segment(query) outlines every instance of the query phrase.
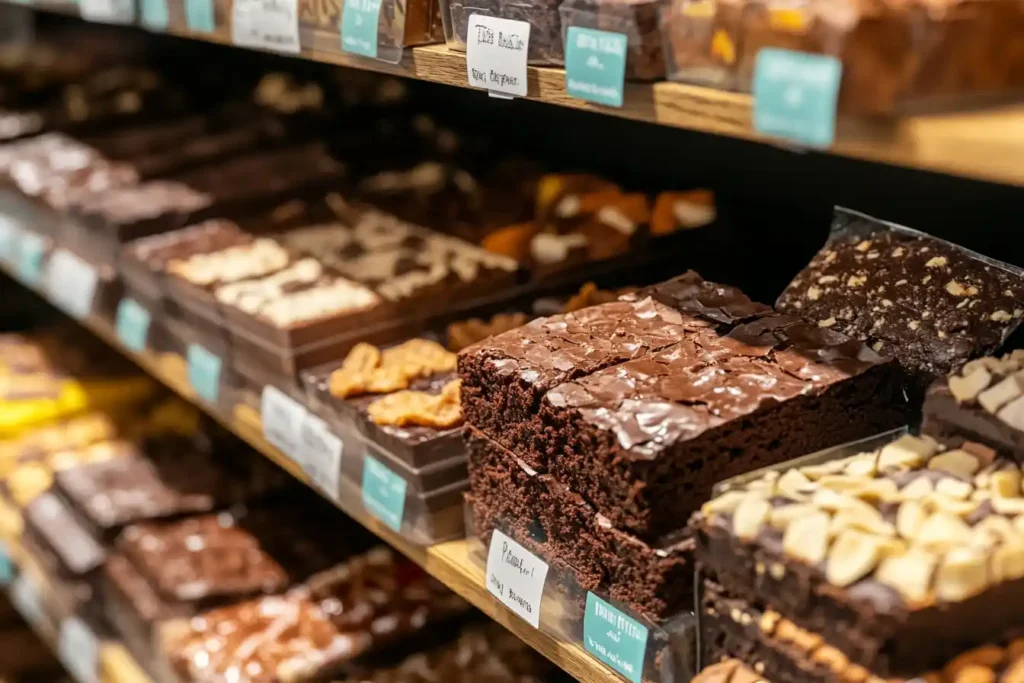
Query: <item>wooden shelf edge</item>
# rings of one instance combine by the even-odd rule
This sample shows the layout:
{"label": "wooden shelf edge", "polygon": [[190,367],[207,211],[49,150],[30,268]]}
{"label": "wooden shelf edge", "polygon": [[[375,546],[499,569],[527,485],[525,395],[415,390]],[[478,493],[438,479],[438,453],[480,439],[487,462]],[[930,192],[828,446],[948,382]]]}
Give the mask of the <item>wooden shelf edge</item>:
{"label": "wooden shelf edge", "polygon": [[[548,659],[582,683],[610,683],[621,680],[580,647],[557,639],[534,628],[508,610],[490,595],[485,586],[484,571],[469,558],[470,544],[466,539],[449,541],[425,548],[407,540],[378,520],[360,511],[344,508],[333,501],[339,510],[347,514],[391,546],[419,565],[430,574],[493,620],[501,624]],[[263,438],[259,425],[241,415],[226,416],[198,399],[184,378],[169,369],[166,363],[152,352],[134,352],[123,345],[110,325],[94,318],[77,321],[110,346],[135,362],[150,375],[214,419],[264,456],[276,463],[319,495],[323,495],[310,484],[308,477],[296,463]],[[20,283],[8,267],[0,265],[0,271]],[[101,683],[138,683],[134,681],[104,681]],[[31,288],[46,299],[45,292]]]}
{"label": "wooden shelf edge", "polygon": [[[830,149],[812,150],[851,158],[1005,184],[1024,186],[1024,104],[1018,103],[974,112],[908,116],[890,121],[839,121],[835,143]],[[569,96],[565,89],[565,71],[558,68],[528,67],[528,99],[605,115],[796,149],[794,144],[768,138],[754,131],[752,124],[752,99],[747,95],[670,82],[627,83],[623,108],[602,107]],[[465,57],[441,44],[407,48],[397,65],[336,51],[304,49],[298,57],[329,64],[468,88]],[[169,35],[230,46],[230,37],[221,32],[206,34],[171,30]],[[34,9],[70,13],[53,7],[31,5]]]}

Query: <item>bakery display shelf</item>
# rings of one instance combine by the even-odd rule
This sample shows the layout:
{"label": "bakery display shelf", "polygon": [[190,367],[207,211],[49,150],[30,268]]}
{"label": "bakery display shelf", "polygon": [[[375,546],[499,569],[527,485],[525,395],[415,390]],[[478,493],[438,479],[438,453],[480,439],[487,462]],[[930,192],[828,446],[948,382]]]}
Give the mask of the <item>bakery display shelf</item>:
{"label": "bakery display shelf", "polygon": [[[390,545],[425,569],[430,574],[491,618],[502,625],[577,680],[586,683],[606,683],[620,679],[577,645],[554,638],[535,629],[503,606],[485,588],[485,570],[472,560],[470,542],[464,539],[450,541],[427,547],[416,545],[393,530],[384,523],[360,510],[332,501],[342,510]],[[133,360],[148,373],[179,395],[196,405],[259,452],[311,488],[316,489],[301,466],[269,442],[264,436],[259,416],[255,410],[240,404],[228,415],[201,400],[189,384],[184,358],[146,351],[134,352],[123,344],[110,324],[92,315],[79,322],[112,347]],[[0,271],[14,278],[13,270],[5,264],[0,266]],[[41,288],[32,288],[49,298]],[[135,683],[118,678],[118,683]]]}
{"label": "bakery display shelf", "polygon": [[[44,574],[17,541],[6,533],[2,545],[11,569],[11,581],[5,586],[11,603],[28,625],[46,645],[53,652],[61,659],[61,652],[59,628],[47,614],[43,601],[54,593],[48,584]],[[94,677],[69,671],[78,683],[152,683],[150,679],[123,645],[117,641],[106,638],[100,643],[97,658],[97,669]]]}
{"label": "bakery display shelf", "polygon": [[[914,115],[888,120],[838,120],[835,142],[827,151],[836,155],[1012,185],[1024,185],[1024,104],[1015,103],[972,111]],[[752,96],[703,87],[670,82],[626,83],[622,108],[603,107],[568,95],[564,69],[529,66],[527,99],[639,121],[789,147],[794,145],[759,134],[754,128]],[[451,51],[444,45],[427,45],[405,49],[401,60],[394,64],[341,52],[303,48],[300,56],[314,61],[467,88],[466,55]],[[169,29],[171,35],[222,44],[231,44],[230,38],[221,32],[201,33]]]}

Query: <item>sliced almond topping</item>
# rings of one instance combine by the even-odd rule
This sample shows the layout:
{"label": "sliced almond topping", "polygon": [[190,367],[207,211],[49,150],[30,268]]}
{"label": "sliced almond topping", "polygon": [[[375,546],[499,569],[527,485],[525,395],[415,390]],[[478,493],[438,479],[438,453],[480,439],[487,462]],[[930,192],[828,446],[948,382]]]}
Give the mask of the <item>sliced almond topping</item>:
{"label": "sliced almond topping", "polygon": [[1002,582],[1024,577],[1024,541],[1020,540],[1004,544],[996,548],[991,558],[991,574],[993,582]]}
{"label": "sliced almond topping", "polygon": [[878,468],[882,471],[893,469],[913,468],[919,466],[936,452],[937,444],[931,439],[927,437],[917,437],[910,435],[905,435],[883,447],[879,455]]}
{"label": "sliced almond topping", "polygon": [[705,503],[701,509],[703,516],[710,517],[719,513],[724,514],[731,513],[750,495],[741,491],[729,491]]}
{"label": "sliced almond topping", "polygon": [[979,666],[991,669],[1000,665],[1006,655],[1002,648],[992,645],[988,645],[966,651],[951,660],[943,669],[943,674],[951,680],[955,679],[967,666]]}
{"label": "sliced almond topping", "polygon": [[781,476],[776,485],[776,489],[777,493],[796,501],[806,500],[807,496],[808,490],[813,488],[813,484],[806,476],[796,469],[790,469]]}
{"label": "sliced almond topping", "polygon": [[957,375],[951,375],[948,379],[948,386],[951,392],[958,402],[964,402],[974,400],[982,391],[988,387],[991,380],[991,375],[987,369],[983,367],[978,367],[970,374],[962,377]]}
{"label": "sliced almond topping", "polygon": [[854,529],[885,537],[893,537],[896,533],[895,527],[883,519],[881,513],[876,510],[856,507],[841,509],[834,516],[830,524],[830,535],[836,536],[848,529]]}
{"label": "sliced almond topping", "polygon": [[915,479],[900,491],[900,495],[905,499],[920,499],[934,492],[934,487],[930,479],[924,475]]}
{"label": "sliced almond topping", "polygon": [[1024,379],[1015,374],[1006,378],[982,392],[977,397],[979,404],[989,412],[994,413],[998,412],[1001,407],[1024,394]]}
{"label": "sliced almond topping", "polygon": [[971,528],[959,517],[947,511],[941,511],[933,514],[921,525],[916,536],[913,540],[916,544],[926,548],[939,550],[949,547],[969,544],[971,537]]}
{"label": "sliced almond topping", "polygon": [[918,502],[914,500],[907,500],[902,503],[897,511],[896,522],[896,528],[899,534],[904,538],[911,540],[915,539],[928,516],[923,506]]}
{"label": "sliced almond topping", "polygon": [[843,470],[845,474],[857,477],[873,476],[877,474],[878,458],[877,454],[873,453],[861,454],[850,459]]}
{"label": "sliced almond topping", "polygon": [[1013,519],[1012,523],[1015,529],[1019,534],[1024,535],[1024,516],[1018,516]]}
{"label": "sliced almond topping", "polygon": [[989,515],[976,524],[972,529],[976,541],[985,546],[990,547],[1000,544],[1017,542],[1024,539],[1015,529],[1008,518],[997,515]]}
{"label": "sliced almond topping", "polygon": [[1021,493],[1021,473],[1018,468],[1001,470],[992,474],[990,478],[990,488],[993,496],[1005,498],[1013,498],[1020,497]]}
{"label": "sliced almond topping", "polygon": [[866,501],[873,501],[896,502],[902,499],[896,482],[891,479],[876,479],[850,492],[854,497]]}
{"label": "sliced almond topping", "polygon": [[992,505],[996,512],[1006,515],[1024,515],[1024,498],[1012,498],[994,497],[991,499]]}
{"label": "sliced almond topping", "polygon": [[826,513],[819,511],[791,521],[783,536],[783,550],[786,555],[811,565],[816,565],[825,559],[827,549],[830,518]]}
{"label": "sliced almond topping", "polygon": [[767,520],[771,510],[771,505],[764,499],[754,496],[749,496],[739,504],[733,514],[733,533],[742,540],[751,540],[756,537]]}
{"label": "sliced almond topping", "polygon": [[839,492],[847,492],[855,490],[863,486],[872,480],[866,477],[835,474],[836,475],[827,475],[818,480],[818,484],[823,487]]}
{"label": "sliced almond topping", "polygon": [[958,479],[948,478],[942,478],[936,485],[936,492],[957,500],[966,500],[974,490],[972,485]]}
{"label": "sliced almond topping", "polygon": [[818,480],[822,477],[831,474],[836,474],[843,471],[848,461],[842,460],[834,460],[815,465],[810,465],[800,468],[802,474],[812,481]]}
{"label": "sliced almond topping", "polygon": [[1024,396],[1009,403],[999,410],[997,417],[1006,424],[1019,431],[1024,431]]}
{"label": "sliced almond topping", "polygon": [[818,510],[815,506],[808,504],[799,503],[795,504],[779,506],[772,509],[769,518],[769,522],[773,527],[784,531],[794,520],[817,512]]}
{"label": "sliced almond topping", "polygon": [[864,577],[873,570],[881,558],[880,545],[878,539],[869,534],[854,530],[845,530],[836,539],[829,550],[826,571],[826,578],[829,583],[841,587],[847,586]]}
{"label": "sliced almond topping", "polygon": [[973,500],[959,500],[943,494],[936,492],[923,499],[924,504],[930,509],[936,512],[946,512],[961,517],[965,517],[976,511],[978,506],[978,502]]}
{"label": "sliced almond topping", "polygon": [[980,462],[975,456],[961,449],[957,449],[935,455],[928,463],[928,469],[942,471],[963,479],[970,479],[980,468]]}
{"label": "sliced almond topping", "polygon": [[988,574],[985,557],[971,548],[955,548],[947,553],[938,566],[935,579],[935,594],[940,600],[952,602],[966,599],[983,591],[987,584]]}
{"label": "sliced almond topping", "polygon": [[888,557],[882,560],[874,576],[878,581],[895,589],[907,602],[920,602],[927,598],[932,576],[938,559],[929,552],[919,549],[910,549],[906,554]]}

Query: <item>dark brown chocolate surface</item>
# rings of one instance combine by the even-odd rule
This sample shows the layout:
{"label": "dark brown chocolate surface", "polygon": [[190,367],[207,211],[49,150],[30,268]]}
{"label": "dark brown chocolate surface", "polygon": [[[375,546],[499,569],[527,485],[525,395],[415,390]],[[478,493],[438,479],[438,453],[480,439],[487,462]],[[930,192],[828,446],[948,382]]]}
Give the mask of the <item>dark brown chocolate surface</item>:
{"label": "dark brown chocolate surface", "polygon": [[101,567],[106,557],[106,550],[78,523],[73,514],[59,497],[49,491],[42,494],[26,506],[24,513],[25,528],[34,534],[39,545],[49,549],[60,563],[61,575],[68,577],[84,577]]}

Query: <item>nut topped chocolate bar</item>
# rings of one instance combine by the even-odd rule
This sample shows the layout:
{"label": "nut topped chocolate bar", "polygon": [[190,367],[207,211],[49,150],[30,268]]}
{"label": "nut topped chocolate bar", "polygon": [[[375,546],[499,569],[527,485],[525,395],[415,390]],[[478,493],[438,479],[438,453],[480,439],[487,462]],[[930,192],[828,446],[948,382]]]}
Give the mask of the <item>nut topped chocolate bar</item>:
{"label": "nut topped chocolate bar", "polygon": [[1000,455],[1024,462],[1024,351],[1017,350],[1000,358],[984,357],[971,361],[944,380],[937,381],[929,390],[925,401],[923,431],[950,446],[959,446],[964,440],[979,441],[998,451]]}
{"label": "nut topped chocolate bar", "polygon": [[894,356],[918,384],[918,393],[932,380],[947,375],[972,358],[995,352],[1024,318],[1024,277],[1018,269],[996,262],[937,238],[844,209],[836,209],[831,238],[777,300],[777,309],[815,321],[818,325],[862,340],[880,354]]}
{"label": "nut topped chocolate bar", "polygon": [[726,596],[777,611],[800,627],[820,635],[853,663],[881,676],[912,675],[945,663],[953,652],[1004,637],[1020,625],[1018,602],[1024,591],[1024,507],[1021,466],[976,443],[965,442],[960,449],[943,450],[933,439],[906,435],[878,449],[846,458],[771,472],[733,486],[704,505],[691,521],[697,540],[697,557],[706,577],[719,585]]}

